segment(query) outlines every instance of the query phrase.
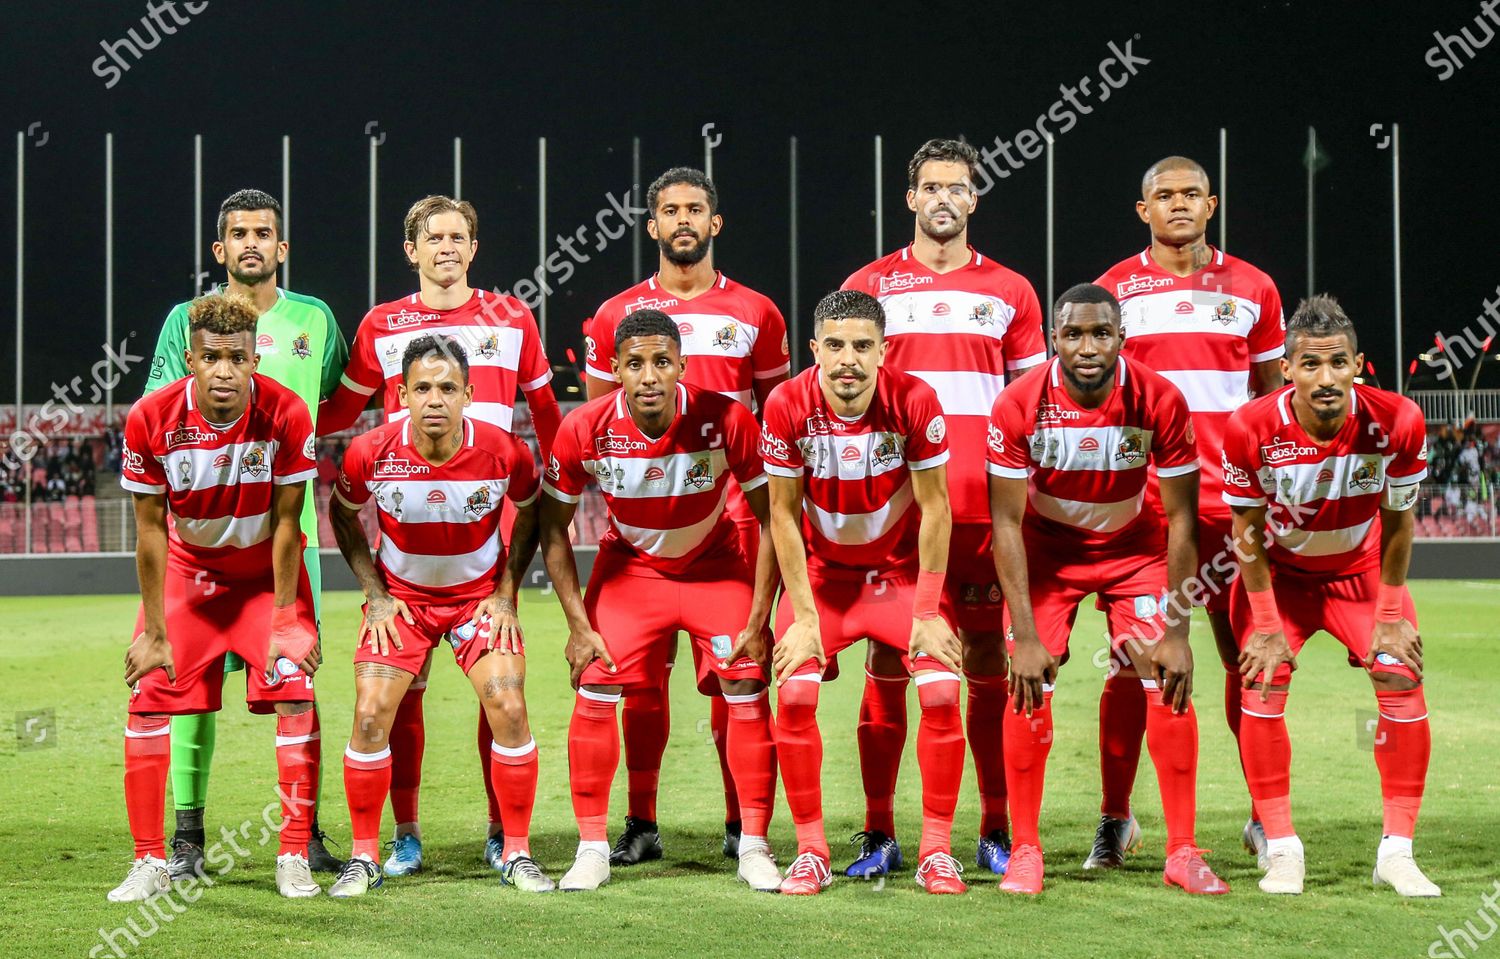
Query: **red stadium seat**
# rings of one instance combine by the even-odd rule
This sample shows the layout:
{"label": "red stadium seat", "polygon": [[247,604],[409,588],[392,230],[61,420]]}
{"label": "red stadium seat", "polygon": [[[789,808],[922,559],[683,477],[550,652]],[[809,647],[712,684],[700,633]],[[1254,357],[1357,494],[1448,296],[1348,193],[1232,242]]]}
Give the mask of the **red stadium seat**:
{"label": "red stadium seat", "polygon": [[68,495],[62,505],[62,521],[64,537],[63,542],[65,552],[81,552],[83,548],[82,541],[82,535],[83,517],[79,497],[75,495]]}
{"label": "red stadium seat", "polygon": [[85,552],[99,552],[99,536],[98,519],[95,496],[82,496],[80,505],[82,518],[82,547]]}

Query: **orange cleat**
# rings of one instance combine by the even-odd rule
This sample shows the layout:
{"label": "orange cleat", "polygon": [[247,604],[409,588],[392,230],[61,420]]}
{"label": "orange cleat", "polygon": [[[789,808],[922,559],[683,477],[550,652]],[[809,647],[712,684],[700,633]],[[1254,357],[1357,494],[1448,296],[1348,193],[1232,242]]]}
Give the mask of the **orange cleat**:
{"label": "orange cleat", "polygon": [[1187,845],[1176,850],[1167,857],[1163,875],[1163,885],[1179,887],[1190,894],[1207,895],[1218,895],[1230,893],[1230,886],[1213,872],[1204,859],[1206,851]]}
{"label": "orange cleat", "polygon": [[933,894],[960,894],[967,891],[967,886],[960,877],[964,867],[947,852],[935,852],[924,858],[915,874],[915,881],[927,892]]}
{"label": "orange cleat", "polygon": [[1033,895],[1041,893],[1043,888],[1044,861],[1042,851],[1036,845],[1026,844],[1014,847],[1006,875],[999,885],[1001,891],[1011,893]]}
{"label": "orange cleat", "polygon": [[832,876],[828,859],[810,851],[797,856],[788,868],[779,890],[783,895],[815,895],[831,884]]}

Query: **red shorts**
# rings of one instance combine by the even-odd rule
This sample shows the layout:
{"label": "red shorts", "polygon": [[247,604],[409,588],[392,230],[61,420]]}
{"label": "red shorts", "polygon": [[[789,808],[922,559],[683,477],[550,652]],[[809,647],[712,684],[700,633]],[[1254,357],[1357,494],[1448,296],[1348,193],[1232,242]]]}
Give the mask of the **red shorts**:
{"label": "red shorts", "polygon": [[[1166,562],[1164,556],[1129,556],[1079,563],[1076,556],[1062,556],[1058,547],[1027,543],[1029,592],[1039,640],[1051,655],[1061,658],[1066,652],[1078,605],[1087,595],[1097,593],[1096,607],[1106,612],[1110,648],[1116,651],[1134,636],[1149,644],[1158,641],[1165,630],[1161,601],[1166,589]],[[1013,650],[1014,638],[1007,629],[1007,648]]]}
{"label": "red shorts", "polygon": [[403,645],[399,650],[392,646],[387,656],[381,656],[365,641],[356,650],[354,661],[386,664],[419,676],[429,654],[445,638],[452,648],[456,662],[466,675],[486,652],[490,633],[487,619],[471,630],[464,628],[473,618],[481,599],[472,599],[453,604],[427,604],[407,603],[414,622],[408,625],[400,615],[395,618],[396,630]]}
{"label": "red shorts", "polygon": [[713,563],[714,578],[665,577],[610,549],[600,549],[585,593],[585,607],[591,624],[602,637],[618,669],[612,674],[601,661],[592,662],[582,673],[580,685],[622,686],[625,690],[661,687],[665,675],[667,654],[677,631],[687,632],[693,646],[697,688],[706,695],[716,695],[722,690],[717,679],[767,681],[760,665],[745,657],[729,663],[724,659],[748,620],[753,598],[751,574],[735,556],[733,563]]}
{"label": "red shorts", "polygon": [[[834,664],[837,654],[864,638],[899,651],[908,673],[923,670],[949,671],[944,665],[925,657],[914,662],[909,656],[915,588],[915,572],[908,570],[883,574],[809,568],[808,576],[819,619],[822,645],[829,664]],[[789,598],[783,590],[775,616],[776,634],[778,639],[789,629],[794,619]],[[817,673],[817,660],[811,660],[795,671],[796,675]],[[825,678],[834,678],[824,670]]]}
{"label": "red shorts", "polygon": [[[1272,584],[1286,639],[1293,653],[1298,653],[1311,635],[1320,629],[1326,630],[1347,648],[1349,665],[1363,668],[1370,646],[1375,625],[1375,600],[1380,581],[1380,569],[1374,567],[1364,572],[1343,576],[1300,574],[1273,568]],[[1231,627],[1242,650],[1252,632],[1250,608],[1242,580],[1236,578],[1231,595],[1230,611]],[[1383,653],[1370,668],[1371,672],[1389,673],[1416,680],[1415,672],[1399,661]],[[1289,683],[1292,674],[1289,667],[1283,664],[1273,676],[1273,686]],[[1414,604],[1408,592],[1402,615],[1416,628],[1417,622]]]}
{"label": "red shorts", "polygon": [[1003,613],[1003,600],[996,572],[992,544],[992,530],[988,524],[955,523],[952,529],[942,608],[943,615],[960,629],[977,632],[997,632],[1002,629]]}
{"label": "red shorts", "polygon": [[[272,713],[276,703],[314,701],[313,680],[289,660],[279,659],[270,682],[264,674],[274,596],[274,582],[270,571],[259,577],[223,581],[178,570],[170,562],[164,578],[164,607],[167,637],[171,646],[176,682],[170,682],[164,670],[154,670],[137,682],[128,707],[129,713],[177,715],[220,711],[221,707],[226,653],[234,653],[246,661],[246,704],[252,713]],[[317,630],[312,594],[305,568],[300,563],[296,606],[301,623],[314,634]],[[139,609],[133,636],[145,629],[144,608]]]}

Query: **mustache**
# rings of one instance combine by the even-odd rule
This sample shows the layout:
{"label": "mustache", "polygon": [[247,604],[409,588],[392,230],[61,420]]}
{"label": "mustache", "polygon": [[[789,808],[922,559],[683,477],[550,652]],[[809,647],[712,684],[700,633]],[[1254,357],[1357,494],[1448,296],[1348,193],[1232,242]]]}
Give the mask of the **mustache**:
{"label": "mustache", "polygon": [[1314,391],[1311,396],[1317,398],[1337,398],[1344,395],[1343,391],[1335,388],[1327,388]]}

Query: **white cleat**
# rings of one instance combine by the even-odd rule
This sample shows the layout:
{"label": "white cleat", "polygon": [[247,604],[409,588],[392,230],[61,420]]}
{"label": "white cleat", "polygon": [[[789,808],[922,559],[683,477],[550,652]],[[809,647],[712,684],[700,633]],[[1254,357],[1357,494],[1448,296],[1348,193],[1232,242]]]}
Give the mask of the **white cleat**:
{"label": "white cleat", "polygon": [[1402,897],[1437,897],[1441,895],[1441,889],[1429,880],[1416,864],[1411,852],[1401,852],[1378,858],[1373,874],[1372,879],[1374,885],[1388,884]]}
{"label": "white cleat", "polygon": [[1258,881],[1261,891],[1270,894],[1299,895],[1304,891],[1305,865],[1303,853],[1298,849],[1281,848],[1267,854],[1267,873]]}
{"label": "white cleat", "polygon": [[312,877],[308,860],[304,855],[295,853],[278,855],[276,863],[276,880],[278,891],[285,898],[309,898],[319,896],[323,890]]}
{"label": "white cleat", "polygon": [[607,856],[590,849],[579,852],[573,865],[563,877],[558,886],[563,892],[584,891],[595,891],[610,880],[610,866]]}
{"label": "white cleat", "polygon": [[331,898],[348,898],[360,896],[382,885],[384,877],[380,865],[370,860],[355,856],[351,858],[345,863],[336,880],[327,892]]}
{"label": "white cleat", "polygon": [[1256,857],[1257,867],[1263,872],[1267,870],[1268,864],[1267,841],[1262,824],[1258,821],[1251,819],[1246,822],[1242,835],[1242,842],[1246,850]]}
{"label": "white cleat", "polygon": [[767,844],[760,840],[747,840],[742,838],[738,856],[738,879],[746,883],[756,891],[776,893],[780,888],[782,877],[771,855]]}
{"label": "white cleat", "polygon": [[149,855],[135,860],[131,866],[124,881],[106,895],[110,902],[131,902],[144,901],[157,894],[164,893],[170,890],[170,881],[166,859]]}

